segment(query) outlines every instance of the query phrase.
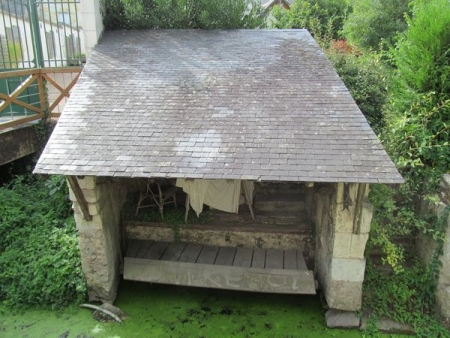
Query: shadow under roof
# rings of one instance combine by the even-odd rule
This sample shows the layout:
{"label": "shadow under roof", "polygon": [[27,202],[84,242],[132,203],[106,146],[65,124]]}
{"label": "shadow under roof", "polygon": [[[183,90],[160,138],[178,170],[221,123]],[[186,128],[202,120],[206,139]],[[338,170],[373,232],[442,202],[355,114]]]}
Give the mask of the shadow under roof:
{"label": "shadow under roof", "polygon": [[74,175],[224,179],[245,179],[270,181],[402,183],[402,178],[331,64],[306,30],[241,30],[219,31],[185,30],[155,30],[151,31],[107,31],[89,59],[49,141],[35,168],[35,173]]}

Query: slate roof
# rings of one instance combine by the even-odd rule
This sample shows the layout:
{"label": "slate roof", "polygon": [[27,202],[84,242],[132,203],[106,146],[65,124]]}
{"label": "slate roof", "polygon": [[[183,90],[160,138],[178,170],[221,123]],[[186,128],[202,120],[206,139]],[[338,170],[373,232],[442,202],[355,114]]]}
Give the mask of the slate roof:
{"label": "slate roof", "polygon": [[107,31],[89,59],[56,127],[35,169],[35,173],[96,176],[248,179],[271,181],[399,183],[403,180],[330,63],[306,30],[233,30],[229,31],[165,30],[159,31]]}

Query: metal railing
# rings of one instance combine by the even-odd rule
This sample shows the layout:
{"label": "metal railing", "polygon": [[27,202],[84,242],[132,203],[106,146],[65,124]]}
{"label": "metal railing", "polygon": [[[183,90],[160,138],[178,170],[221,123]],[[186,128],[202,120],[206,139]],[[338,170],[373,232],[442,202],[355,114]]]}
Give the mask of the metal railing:
{"label": "metal railing", "polygon": [[1,4],[0,17],[0,69],[15,69],[49,67],[80,66],[85,60],[84,52],[84,36],[79,16],[80,8],[80,0],[49,0],[45,1],[33,0],[0,0]]}

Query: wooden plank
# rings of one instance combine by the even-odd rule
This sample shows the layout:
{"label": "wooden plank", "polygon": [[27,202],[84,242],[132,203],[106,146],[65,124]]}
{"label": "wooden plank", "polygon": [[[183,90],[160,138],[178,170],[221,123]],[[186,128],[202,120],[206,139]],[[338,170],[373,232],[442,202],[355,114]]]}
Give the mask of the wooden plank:
{"label": "wooden plank", "polygon": [[66,176],[67,180],[68,181],[72,191],[74,194],[76,198],[79,207],[83,215],[85,220],[90,221],[92,220],[92,216],[90,215],[88,205],[83,193],[83,192],[79,185],[78,180],[75,176]]}
{"label": "wooden plank", "polygon": [[297,251],[295,250],[285,250],[284,253],[284,269],[291,270],[297,270]]}
{"label": "wooden plank", "polygon": [[219,246],[214,246],[207,245],[203,246],[199,256],[196,262],[202,264],[214,264],[215,261],[219,250]]}
{"label": "wooden plank", "polygon": [[128,240],[128,245],[127,252],[126,256],[129,257],[136,257],[136,255],[139,249],[140,243],[140,241],[138,240],[130,240],[129,242]]}
{"label": "wooden plank", "polygon": [[140,259],[136,258],[125,257],[124,266],[124,279],[129,280],[187,286],[204,287],[234,290],[291,294],[316,294],[313,271],[301,271],[246,268],[234,266],[226,266],[203,264],[185,263],[166,261]]}
{"label": "wooden plank", "polygon": [[42,73],[48,74],[51,73],[79,73],[82,71],[83,67],[56,67],[54,68],[48,68],[42,69]]}
{"label": "wooden plank", "polygon": [[186,244],[184,243],[170,243],[166,250],[161,258],[161,260],[172,261],[178,261],[179,258],[184,250],[186,246]]}
{"label": "wooden plank", "polygon": [[298,270],[308,270],[303,254],[300,250],[297,250],[297,266]]}
{"label": "wooden plank", "polygon": [[137,253],[136,254],[136,258],[140,258],[144,257],[144,256],[150,248],[153,242],[154,241],[140,241],[140,246]]}
{"label": "wooden plank", "polygon": [[0,123],[0,130],[1,130],[14,127],[19,125],[44,118],[45,118],[45,115],[43,114],[37,114],[35,115],[34,115],[18,119],[8,122]]}
{"label": "wooden plank", "polygon": [[249,248],[245,248],[239,247],[236,250],[235,260],[234,258],[233,266],[248,267],[250,267],[252,262],[253,254],[253,249]]}
{"label": "wooden plank", "polygon": [[252,268],[259,268],[263,269],[265,266],[266,250],[264,249],[256,248],[254,250],[252,262]]}
{"label": "wooden plank", "polygon": [[58,106],[58,105],[64,97],[67,97],[67,99],[70,95],[70,93],[69,93],[72,88],[77,82],[80,75],[81,74],[78,74],[60,94],[56,100],[52,103],[48,109],[49,111],[53,111],[54,108]]}
{"label": "wooden plank", "polygon": [[38,69],[28,69],[26,70],[21,70],[2,72],[0,74],[0,79],[8,78],[13,77],[18,77],[30,75],[35,74],[40,74],[40,70]]}
{"label": "wooden plank", "polygon": [[0,99],[5,101],[2,103],[0,103],[0,111],[4,110],[9,104],[15,104],[21,106],[39,114],[43,114],[42,110],[29,104],[19,100],[19,99],[8,96],[2,93],[0,93]]}
{"label": "wooden plank", "polygon": [[283,269],[283,261],[284,257],[283,250],[273,249],[267,249],[266,258],[265,268],[268,269]]}
{"label": "wooden plank", "polygon": [[146,253],[143,258],[148,259],[155,259],[159,260],[164,253],[169,244],[168,242],[154,242]]}
{"label": "wooden plank", "polygon": [[220,265],[231,266],[233,263],[236,251],[236,248],[232,247],[220,247],[216,259],[214,263],[216,265]]}
{"label": "wooden plank", "polygon": [[195,263],[200,253],[202,246],[197,244],[187,244],[184,250],[179,259],[179,262],[182,262]]}

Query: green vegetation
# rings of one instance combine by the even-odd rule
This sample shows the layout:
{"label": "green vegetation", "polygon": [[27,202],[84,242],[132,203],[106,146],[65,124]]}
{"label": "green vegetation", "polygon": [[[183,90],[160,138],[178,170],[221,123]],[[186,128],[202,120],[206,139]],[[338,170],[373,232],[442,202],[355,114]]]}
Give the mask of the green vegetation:
{"label": "green vegetation", "polygon": [[336,39],[340,36],[340,32],[347,14],[350,10],[346,0],[296,0],[291,7],[290,10],[286,10],[281,7],[276,6],[273,11],[273,15],[275,19],[274,28],[307,28],[317,41],[321,41],[329,39]]}
{"label": "green vegetation", "polygon": [[383,121],[382,110],[388,99],[387,86],[389,81],[388,70],[380,56],[374,53],[368,53],[360,55],[351,52],[346,52],[347,49],[342,50],[342,46],[343,42],[339,43],[334,42],[328,50],[327,55],[351,93],[354,99],[372,127],[376,131],[381,131],[383,126]]}
{"label": "green vegetation", "polygon": [[407,27],[405,19],[405,15],[409,10],[409,0],[351,0],[352,11],[345,22],[343,29],[343,35],[352,43],[364,49],[380,50],[387,45],[392,45],[395,41],[397,34],[404,31]]}
{"label": "green vegetation", "polygon": [[54,308],[63,306],[75,300],[83,300],[86,293],[86,288],[81,268],[81,263],[76,232],[66,185],[63,177],[57,176],[46,179],[26,176],[22,176],[15,179],[7,186],[0,188],[0,299],[4,300],[5,304],[17,307],[29,305]]}
{"label": "green vegetation", "polygon": [[253,28],[264,27],[264,19],[260,15],[262,11],[261,7],[254,2],[242,0],[225,0],[221,1],[211,0],[115,0],[111,1],[104,1],[105,6],[104,21],[105,27],[110,30],[119,29],[218,29],[245,28]]}
{"label": "green vegetation", "polygon": [[6,55],[3,55],[4,59],[3,62],[4,68],[18,68],[20,61],[22,61],[22,48],[20,42],[8,42],[7,47]]}

